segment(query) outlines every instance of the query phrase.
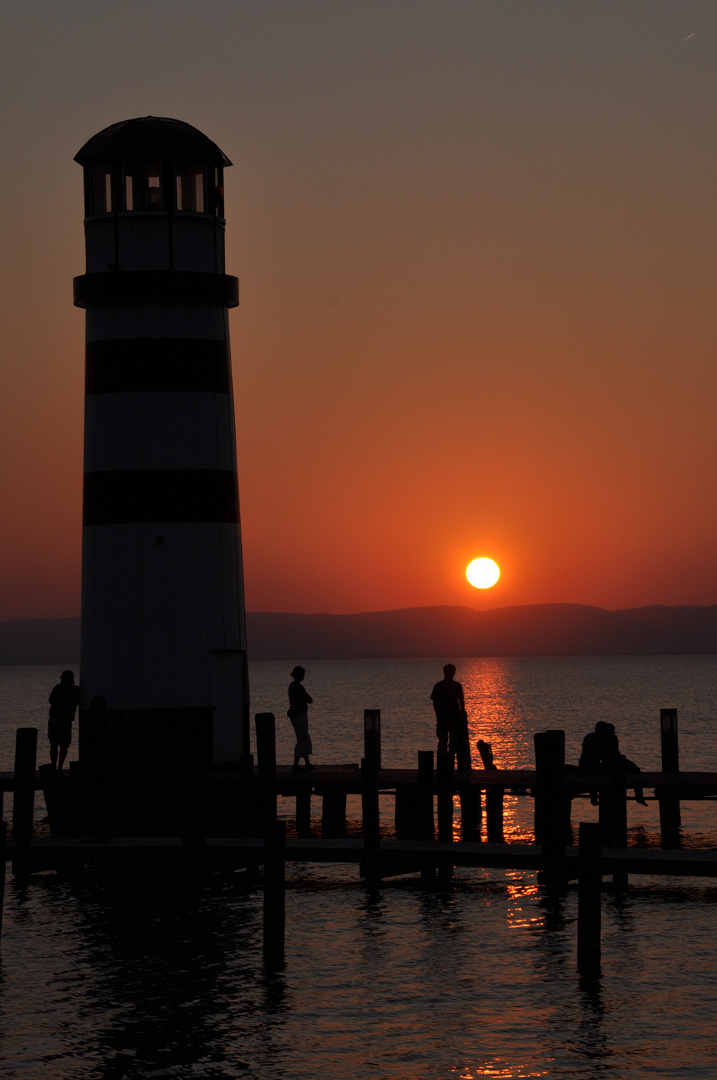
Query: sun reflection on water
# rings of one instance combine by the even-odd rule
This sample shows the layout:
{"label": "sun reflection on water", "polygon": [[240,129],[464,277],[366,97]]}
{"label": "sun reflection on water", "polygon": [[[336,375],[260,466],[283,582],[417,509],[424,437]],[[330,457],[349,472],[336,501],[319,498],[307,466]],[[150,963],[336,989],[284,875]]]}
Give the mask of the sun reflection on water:
{"label": "sun reflection on water", "polygon": [[504,880],[507,903],[506,918],[506,924],[510,929],[519,930],[526,930],[539,929],[542,924],[542,917],[535,905],[535,900],[540,894],[535,877],[531,876],[522,877],[520,871],[506,871]]}
{"label": "sun reflection on water", "polygon": [[[516,672],[515,664],[500,658],[475,658],[462,660],[460,677],[464,690],[473,767],[480,769],[482,765],[476,743],[481,739],[490,744],[496,766],[500,769],[534,768],[533,738],[535,723],[532,710]],[[527,793],[519,795],[509,791],[503,794],[503,837],[508,842],[533,842],[533,802]],[[460,801],[458,795],[454,799],[454,817],[453,840],[461,840]],[[482,838],[486,840],[486,796],[483,792]]]}
{"label": "sun reflection on water", "polygon": [[523,1067],[517,1066],[513,1063],[509,1065],[496,1061],[489,1064],[468,1069],[464,1067],[449,1070],[458,1076],[460,1080],[478,1080],[482,1077],[498,1078],[498,1080],[532,1080],[550,1075],[547,1071],[536,1071],[527,1066]]}
{"label": "sun reflection on water", "polygon": [[475,658],[463,660],[460,673],[468,716],[472,753],[479,738],[491,744],[496,765],[505,769],[531,768],[533,764],[533,735],[536,727],[532,709],[517,678],[515,665],[508,660],[500,658]]}

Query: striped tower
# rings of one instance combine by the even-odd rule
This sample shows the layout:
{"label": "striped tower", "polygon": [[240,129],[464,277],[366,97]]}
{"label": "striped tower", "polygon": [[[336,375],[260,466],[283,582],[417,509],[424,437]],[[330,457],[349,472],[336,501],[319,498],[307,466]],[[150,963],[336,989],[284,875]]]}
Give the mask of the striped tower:
{"label": "striped tower", "polygon": [[228,320],[228,308],[238,305],[238,279],[224,274],[223,168],[231,164],[219,148],[198,130],[175,119],[145,117],[112,125],[88,140],[74,159],[84,167],[86,273],[74,280],[74,303],[86,310],[86,367],[84,457],[80,757],[87,706],[95,694],[106,697],[113,718],[119,759],[134,773],[169,764],[237,762],[247,752],[249,732],[245,624]]}

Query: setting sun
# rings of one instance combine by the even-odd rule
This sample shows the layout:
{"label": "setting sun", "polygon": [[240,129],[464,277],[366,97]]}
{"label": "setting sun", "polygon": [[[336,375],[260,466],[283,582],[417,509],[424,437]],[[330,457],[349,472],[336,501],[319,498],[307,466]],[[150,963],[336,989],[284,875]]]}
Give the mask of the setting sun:
{"label": "setting sun", "polygon": [[479,589],[486,589],[492,587],[498,580],[500,576],[500,570],[497,564],[490,558],[481,557],[472,561],[468,566],[466,570],[466,576],[470,584]]}

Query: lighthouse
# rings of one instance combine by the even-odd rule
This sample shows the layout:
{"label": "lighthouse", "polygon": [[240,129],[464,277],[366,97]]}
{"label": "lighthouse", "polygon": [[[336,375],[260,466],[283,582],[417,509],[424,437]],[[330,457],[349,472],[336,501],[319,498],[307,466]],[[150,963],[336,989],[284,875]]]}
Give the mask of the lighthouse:
{"label": "lighthouse", "polygon": [[117,760],[130,776],[192,764],[210,768],[239,762],[248,751],[248,692],[245,620],[228,310],[238,304],[238,280],[225,274],[223,172],[231,163],[218,146],[197,129],[179,120],[147,116],[114,124],[90,138],[74,158],[84,170],[86,273],[74,279],[74,303],[86,313],[81,655],[80,760],[89,703],[98,694],[107,700],[114,728]]}

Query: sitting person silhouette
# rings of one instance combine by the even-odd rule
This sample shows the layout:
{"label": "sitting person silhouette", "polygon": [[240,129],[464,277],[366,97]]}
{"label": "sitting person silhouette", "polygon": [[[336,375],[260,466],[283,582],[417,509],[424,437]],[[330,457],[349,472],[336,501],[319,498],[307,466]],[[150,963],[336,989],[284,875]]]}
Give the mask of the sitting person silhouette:
{"label": "sitting person silhouette", "polygon": [[[583,741],[579,767],[583,771],[593,771],[631,773],[637,773],[641,771],[637,765],[620,752],[618,739],[614,725],[605,721],[597,721],[594,732],[588,734]],[[642,805],[647,806],[642,787],[635,785],[635,801]],[[595,804],[595,792],[591,796],[591,801]]]}

